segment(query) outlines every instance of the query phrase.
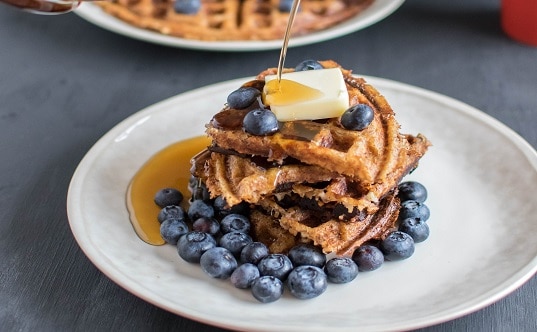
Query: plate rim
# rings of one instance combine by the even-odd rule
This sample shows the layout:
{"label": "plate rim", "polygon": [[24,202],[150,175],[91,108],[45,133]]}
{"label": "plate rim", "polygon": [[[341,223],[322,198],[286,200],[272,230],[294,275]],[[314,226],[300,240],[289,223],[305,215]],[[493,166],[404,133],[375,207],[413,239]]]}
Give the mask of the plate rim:
{"label": "plate rim", "polygon": [[[204,316],[196,315],[193,310],[179,310],[171,305],[160,302],[154,299],[149,295],[139,290],[140,284],[133,280],[122,278],[108,270],[110,263],[97,259],[102,259],[100,251],[95,248],[87,248],[88,241],[77,232],[79,225],[75,225],[72,220],[82,208],[76,205],[76,194],[80,189],[84,173],[88,173],[90,169],[86,164],[95,162],[93,156],[98,154],[110,143],[110,139],[141,121],[152,113],[160,111],[174,104],[176,100],[206,93],[207,89],[214,89],[222,85],[229,84],[236,85],[252,78],[246,77],[216,83],[188,91],[171,97],[146,107],[124,119],[112,128],[93,145],[84,156],[76,168],[69,185],[67,196],[67,213],[70,227],[77,242],[88,259],[104,274],[115,283],[141,299],[158,307],[183,317],[207,324],[224,328],[253,330],[246,322],[237,322],[233,321],[225,322],[208,319]],[[463,102],[439,93],[408,84],[373,76],[357,75],[364,78],[373,85],[411,92],[420,96],[448,105],[456,111],[476,119],[492,128],[513,143],[524,155],[535,171],[537,171],[537,152],[524,138],[500,121],[478,109]],[[442,316],[437,313],[426,319],[417,318],[412,321],[407,321],[405,326],[399,325],[393,330],[425,327],[438,324],[464,316],[484,308],[505,297],[526,283],[537,271],[537,255],[522,268],[495,287],[482,294],[468,305],[468,303],[462,304],[462,308],[444,310]],[[271,328],[263,329],[256,325],[255,330],[268,332]]]}
{"label": "plate rim", "polygon": [[[246,52],[281,49],[282,40],[263,41],[217,41],[211,42],[186,39],[167,35],[133,26],[104,12],[96,5],[89,2],[84,2],[77,8],[73,12],[83,19],[106,30],[128,37],[138,40],[171,47],[208,51]],[[343,22],[333,27],[320,31],[301,36],[293,37],[289,42],[289,48],[317,43],[340,37],[368,27],[380,21],[394,13],[406,0],[376,0],[373,4],[357,15],[358,18],[362,13],[370,14],[357,22],[351,21]]]}

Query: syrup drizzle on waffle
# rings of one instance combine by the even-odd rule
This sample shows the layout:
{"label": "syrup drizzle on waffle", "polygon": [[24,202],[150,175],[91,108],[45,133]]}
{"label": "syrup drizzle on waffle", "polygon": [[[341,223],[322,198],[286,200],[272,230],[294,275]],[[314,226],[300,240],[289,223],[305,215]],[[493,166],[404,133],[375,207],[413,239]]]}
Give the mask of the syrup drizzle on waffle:
{"label": "syrup drizzle on waffle", "polygon": [[288,43],[290,38],[292,25],[300,4],[300,0],[294,0],[292,6],[285,33],[283,43],[280,54],[277,70],[277,79],[279,83],[281,80],[282,68],[283,70],[286,55],[288,47]]}

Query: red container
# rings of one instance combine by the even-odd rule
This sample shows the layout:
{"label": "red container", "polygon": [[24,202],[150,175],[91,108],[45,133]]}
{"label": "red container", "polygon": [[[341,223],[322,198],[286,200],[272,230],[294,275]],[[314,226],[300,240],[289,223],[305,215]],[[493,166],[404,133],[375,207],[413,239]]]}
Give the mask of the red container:
{"label": "red container", "polygon": [[537,0],[502,0],[501,11],[501,19],[502,27],[505,33],[512,38],[520,42],[534,46],[537,46]]}

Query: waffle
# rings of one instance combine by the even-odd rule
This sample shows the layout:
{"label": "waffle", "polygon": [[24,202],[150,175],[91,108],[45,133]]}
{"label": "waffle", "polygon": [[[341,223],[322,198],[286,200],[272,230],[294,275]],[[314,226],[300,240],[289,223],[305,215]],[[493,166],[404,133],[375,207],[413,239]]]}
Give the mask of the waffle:
{"label": "waffle", "polygon": [[[163,34],[189,39],[208,41],[250,40],[273,40],[283,38],[289,16],[288,12],[283,12],[278,9],[279,0],[201,0],[201,8],[198,13],[191,15],[176,13],[173,7],[174,0],[114,0],[110,2],[101,2],[97,3],[104,11],[134,26],[159,32]],[[292,35],[297,36],[325,29],[349,19],[355,16],[369,6],[374,0],[302,0],[293,24]]]}
{"label": "waffle", "polygon": [[244,201],[256,205],[266,197],[277,196],[280,201],[300,201],[301,206],[318,207],[322,206],[324,210],[330,209],[332,216],[342,219],[348,219],[347,215],[357,216],[360,220],[364,218],[366,213],[357,213],[363,211],[375,211],[379,208],[377,202],[372,202],[360,184],[347,177],[341,175],[336,172],[327,170],[319,166],[303,164],[295,160],[289,161],[284,165],[272,164],[263,158],[257,157],[239,156],[230,151],[211,148],[212,152],[208,150],[196,157],[196,162],[201,165],[196,167],[195,176],[202,179],[211,190],[212,196],[222,196],[231,207]]}
{"label": "waffle", "polygon": [[[261,98],[244,110],[230,109],[227,105],[210,120],[206,131],[213,144],[193,158],[191,173],[205,183],[212,197],[222,196],[230,207],[246,201],[252,208],[253,237],[267,244],[273,252],[285,252],[298,243],[311,243],[320,247],[326,253],[336,253],[340,255],[351,255],[355,248],[368,241],[379,240],[395,228],[400,204],[397,194],[397,186],[404,176],[417,167],[418,162],[430,146],[430,142],[422,135],[413,136],[399,133],[399,127],[392,109],[382,95],[373,87],[332,61],[322,61],[323,68],[341,68],[348,91],[350,104],[367,103],[374,111],[374,120],[362,131],[345,130],[341,125],[338,118],[310,121],[303,120],[280,123],[279,129],[274,135],[262,136],[250,135],[242,129],[242,119],[251,109],[260,107]],[[254,86],[262,91],[265,76],[275,73],[276,69],[268,69],[242,86]]]}
{"label": "waffle", "polygon": [[348,178],[319,167],[292,162],[281,167],[268,163],[266,159],[236,155],[228,151],[213,152],[206,150],[196,157],[195,175],[205,182],[212,195],[224,197],[230,206],[245,201],[254,207],[251,216],[254,238],[266,244],[273,253],[286,252],[297,243],[310,243],[320,246],[326,253],[335,252],[340,255],[349,255],[357,247],[367,241],[383,237],[388,231],[392,230],[397,219],[399,201],[392,190],[375,206],[374,213],[367,213],[359,209],[361,201],[369,202],[357,188],[352,189]]}
{"label": "waffle", "polygon": [[[336,218],[327,218],[317,210],[307,209],[296,206],[285,208],[279,205],[276,201],[269,199],[261,200],[260,205],[264,213],[258,212],[252,214],[251,219],[253,225],[261,224],[263,226],[254,226],[254,232],[253,237],[265,243],[273,251],[286,252],[295,245],[299,243],[311,243],[320,247],[326,253],[335,253],[340,256],[351,256],[356,248],[369,241],[382,239],[390,232],[396,229],[396,225],[400,202],[394,190],[380,202],[377,212],[367,216],[364,220],[342,221]],[[275,234],[281,236],[278,238],[267,238],[267,234]],[[286,234],[278,229],[286,230],[289,235],[280,235]]]}
{"label": "waffle", "polygon": [[[350,71],[342,69],[349,94],[350,104],[367,103],[373,108],[375,115],[371,124],[362,131],[349,131],[340,126],[338,119],[329,119],[325,121],[292,121],[283,123],[277,133],[271,136],[254,136],[243,131],[241,125],[243,116],[252,108],[260,107],[256,103],[246,110],[234,110],[226,107],[220,112],[216,114],[207,126],[207,133],[212,139],[214,145],[222,149],[233,151],[239,154],[261,156],[280,166],[289,158],[295,159],[306,165],[315,166],[345,176],[347,182],[353,182],[363,196],[357,205],[360,210],[367,209],[367,213],[374,213],[381,198],[387,194],[407,174],[416,167],[419,160],[430,146],[430,142],[422,135],[413,136],[398,133],[400,127],[390,106],[381,94],[363,79],[353,76]],[[261,87],[265,76],[274,73],[276,69],[269,69],[258,76],[256,80],[245,85]],[[325,68],[339,67],[334,61],[321,61]]]}

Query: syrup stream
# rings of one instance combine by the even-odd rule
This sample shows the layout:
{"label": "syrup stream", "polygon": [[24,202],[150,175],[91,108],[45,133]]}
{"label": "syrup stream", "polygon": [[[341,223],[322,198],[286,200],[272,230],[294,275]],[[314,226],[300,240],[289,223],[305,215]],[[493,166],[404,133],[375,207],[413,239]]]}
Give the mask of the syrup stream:
{"label": "syrup stream", "polygon": [[291,28],[294,21],[295,16],[299,8],[300,0],[294,0],[290,13],[284,37],[283,45],[282,46],[278,64],[277,71],[277,76],[278,84],[281,80],[282,71],[284,64],[291,32]]}

